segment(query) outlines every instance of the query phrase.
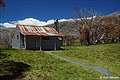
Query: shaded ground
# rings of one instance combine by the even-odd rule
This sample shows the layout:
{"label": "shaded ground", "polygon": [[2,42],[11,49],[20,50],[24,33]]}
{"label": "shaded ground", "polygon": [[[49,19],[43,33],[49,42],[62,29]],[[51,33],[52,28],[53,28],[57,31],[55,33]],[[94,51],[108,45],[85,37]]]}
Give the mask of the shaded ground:
{"label": "shaded ground", "polygon": [[12,60],[9,60],[9,57],[10,55],[1,50],[0,51],[0,80],[13,80],[18,79],[23,77],[23,72],[28,71],[30,69],[30,65],[26,64],[22,62],[16,62]]}
{"label": "shaded ground", "polygon": [[29,70],[30,66],[31,65],[28,65],[22,62],[6,61],[5,61],[1,63],[0,62],[1,67],[0,65],[0,80],[13,80],[23,77],[22,73],[23,75],[23,71],[24,72],[28,70]]}

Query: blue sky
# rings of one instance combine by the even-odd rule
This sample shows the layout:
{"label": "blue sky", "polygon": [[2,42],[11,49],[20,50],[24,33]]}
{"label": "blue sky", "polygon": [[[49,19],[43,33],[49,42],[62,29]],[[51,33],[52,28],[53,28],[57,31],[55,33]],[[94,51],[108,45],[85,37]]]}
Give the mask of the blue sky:
{"label": "blue sky", "polygon": [[2,16],[1,21],[1,22],[5,22],[14,21],[27,18],[31,17],[34,18],[45,21],[51,19],[55,19],[59,18],[57,19],[68,18],[72,18],[74,14],[72,13],[74,13],[74,9],[77,7],[84,8],[89,9],[87,8],[92,8],[96,10],[96,12],[102,14],[102,15],[106,15],[115,11],[120,11],[120,0],[5,0],[6,4],[6,7],[0,11],[0,15]]}

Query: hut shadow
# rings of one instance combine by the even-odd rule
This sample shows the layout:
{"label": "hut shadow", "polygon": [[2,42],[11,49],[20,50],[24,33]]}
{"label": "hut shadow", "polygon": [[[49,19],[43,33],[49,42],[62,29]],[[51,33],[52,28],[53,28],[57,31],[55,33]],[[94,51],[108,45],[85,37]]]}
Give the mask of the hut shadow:
{"label": "hut shadow", "polygon": [[70,49],[60,48],[58,49],[54,50],[56,49],[42,49],[42,51],[59,51],[64,50],[68,50]]}
{"label": "hut shadow", "polygon": [[[68,50],[70,49],[62,48],[57,48],[59,49],[54,50],[56,49],[41,49],[41,51],[54,51],[59,50],[57,51],[62,50]],[[26,49],[28,50],[35,51],[39,51],[39,49]]]}
{"label": "hut shadow", "polygon": [[2,61],[4,62],[0,63],[0,80],[12,80],[19,79],[25,76],[22,74],[30,69],[30,65],[26,64],[22,62],[6,61]]}

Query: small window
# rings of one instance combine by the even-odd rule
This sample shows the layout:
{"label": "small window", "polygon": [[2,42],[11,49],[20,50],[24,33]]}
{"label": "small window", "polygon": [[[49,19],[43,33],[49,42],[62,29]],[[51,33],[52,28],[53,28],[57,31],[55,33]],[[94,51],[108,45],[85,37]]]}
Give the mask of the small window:
{"label": "small window", "polygon": [[19,35],[17,35],[17,39],[19,39]]}

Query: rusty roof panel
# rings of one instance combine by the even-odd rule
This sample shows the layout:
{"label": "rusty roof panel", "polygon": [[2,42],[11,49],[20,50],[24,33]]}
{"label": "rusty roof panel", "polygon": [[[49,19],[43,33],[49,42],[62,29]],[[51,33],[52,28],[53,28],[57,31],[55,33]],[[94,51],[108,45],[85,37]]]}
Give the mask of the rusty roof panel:
{"label": "rusty roof panel", "polygon": [[28,35],[28,36],[32,35],[39,36],[63,36],[63,34],[57,32],[54,28],[50,27],[42,27],[38,26],[24,25],[17,25],[16,28],[20,30],[20,32],[24,35]]}

